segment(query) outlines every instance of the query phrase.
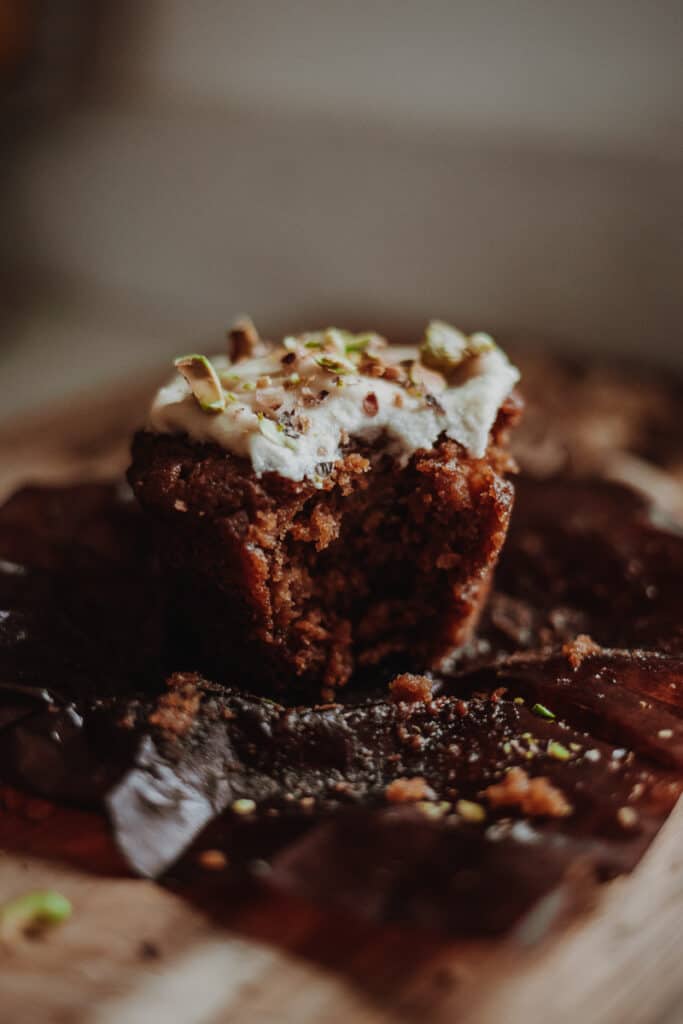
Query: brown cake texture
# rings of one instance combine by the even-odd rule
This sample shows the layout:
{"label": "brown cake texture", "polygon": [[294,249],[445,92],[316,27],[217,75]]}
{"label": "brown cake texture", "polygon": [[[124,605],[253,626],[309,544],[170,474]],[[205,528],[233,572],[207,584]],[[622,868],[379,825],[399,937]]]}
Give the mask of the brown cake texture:
{"label": "brown cake texture", "polygon": [[213,445],[197,445],[184,438],[139,433],[135,438],[129,480],[142,506],[153,515],[162,564],[168,569],[182,626],[195,636],[203,662],[219,677],[241,678],[249,686],[277,683],[288,686],[293,678],[330,688],[345,684],[356,667],[379,664],[391,655],[402,655],[402,663],[437,668],[470,637],[485,599],[512,510],[513,486],[504,478],[510,462],[506,447],[507,429],[519,411],[515,401],[501,409],[485,459],[469,459],[457,443],[442,439],[433,450],[417,453],[400,471],[381,447],[352,449],[320,488],[268,474],[258,479],[247,462]]}
{"label": "brown cake texture", "polygon": [[402,668],[439,669],[465,644],[475,627],[508,526],[514,490],[506,475],[514,466],[508,452],[508,430],[519,417],[522,402],[513,394],[501,405],[482,458],[471,457],[462,445],[442,434],[432,448],[416,450],[405,466],[396,460],[383,434],[371,441],[348,436],[341,459],[326,466],[324,481],[292,480],[270,471],[257,475],[250,460],[213,443],[199,443],[185,435],[139,432],[134,440],[128,479],[138,500],[153,524],[158,553],[173,595],[178,625],[196,645],[199,662],[215,679],[238,679],[246,688],[310,686],[328,698],[358,670],[399,658]]}

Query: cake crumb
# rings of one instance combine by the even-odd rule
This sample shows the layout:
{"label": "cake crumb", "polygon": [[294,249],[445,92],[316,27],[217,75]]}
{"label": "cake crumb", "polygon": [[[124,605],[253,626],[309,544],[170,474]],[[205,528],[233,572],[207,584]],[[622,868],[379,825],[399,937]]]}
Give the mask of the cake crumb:
{"label": "cake crumb", "polygon": [[226,868],[228,864],[228,860],[223,851],[216,849],[208,849],[201,852],[198,856],[198,861],[201,867],[208,870],[222,870]]}
{"label": "cake crumb", "polygon": [[199,679],[195,673],[176,673],[167,680],[169,691],[161,696],[154,711],[148,717],[149,724],[157,727],[167,734],[178,737],[183,736],[191,729],[200,705],[200,695],[197,683]]}
{"label": "cake crumb", "polygon": [[569,641],[563,645],[562,652],[569,662],[573,670],[576,671],[587,657],[597,654],[602,650],[601,646],[597,643],[587,634],[579,634],[571,641]]}
{"label": "cake crumb", "polygon": [[384,790],[386,799],[391,803],[408,803],[435,799],[435,793],[423,777],[415,777],[411,778],[398,778],[391,782]]}
{"label": "cake crumb", "polygon": [[533,816],[563,817],[572,813],[572,808],[562,792],[558,789],[545,777],[530,777],[521,767],[511,767],[500,782],[487,787],[483,793],[493,807],[506,806],[517,806],[526,814]]}
{"label": "cake crumb", "polygon": [[394,678],[389,685],[390,694],[393,701],[397,703],[426,703],[432,700],[432,681],[427,676],[404,673]]}

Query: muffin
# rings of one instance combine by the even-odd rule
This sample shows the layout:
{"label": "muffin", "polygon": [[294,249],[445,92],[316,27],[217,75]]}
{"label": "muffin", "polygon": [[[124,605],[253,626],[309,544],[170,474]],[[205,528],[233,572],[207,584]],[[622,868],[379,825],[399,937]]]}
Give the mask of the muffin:
{"label": "muffin", "polygon": [[479,615],[505,535],[512,506],[508,433],[521,408],[513,390],[520,375],[487,334],[466,335],[441,322],[431,322],[419,347],[392,346],[375,333],[356,334],[333,328],[285,338],[281,344],[265,345],[249,321],[241,321],[229,334],[229,353],[211,359],[195,354],[176,360],[177,376],[155,396],[146,426],[134,439],[129,483],[151,522],[180,626],[195,646],[202,664],[218,676],[250,687],[289,688],[312,683],[328,697],[360,667],[392,661],[442,670],[468,640]]}

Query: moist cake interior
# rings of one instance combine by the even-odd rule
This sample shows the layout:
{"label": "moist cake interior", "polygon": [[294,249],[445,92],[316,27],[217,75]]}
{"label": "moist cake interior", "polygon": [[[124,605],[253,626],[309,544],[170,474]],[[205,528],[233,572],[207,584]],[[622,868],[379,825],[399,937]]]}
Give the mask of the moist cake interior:
{"label": "moist cake interior", "polygon": [[[429,651],[436,666],[439,656],[462,644],[479,604],[479,589],[487,583],[483,571],[503,543],[512,488],[497,477],[488,464],[466,459],[453,443],[444,443],[433,453],[412,459],[405,470],[397,472],[392,459],[385,455],[374,456],[371,473],[345,474],[333,491],[310,497],[287,525],[273,558],[269,591],[275,635],[288,636],[299,674],[321,671],[327,685],[343,683],[352,670],[351,647],[358,666],[378,663],[391,655],[401,655],[403,664],[425,664],[425,652]],[[334,642],[324,664],[317,663],[324,654],[317,643],[323,629],[331,634]],[[358,463],[357,454],[347,461]]]}
{"label": "moist cake interior", "polygon": [[252,687],[292,685],[292,674],[324,691],[345,684],[354,670],[396,657],[402,666],[439,667],[443,658],[464,643],[473,627],[488,586],[491,569],[504,540],[512,504],[513,487],[502,478],[509,462],[503,434],[512,414],[504,410],[485,459],[470,459],[456,442],[442,441],[429,453],[417,453],[402,470],[380,445],[355,448],[336,468],[326,490],[266,476],[258,479],[214,447],[193,445],[180,438],[137,438],[135,491],[156,509],[162,561],[170,570],[169,584],[185,649],[195,649],[203,667],[217,678],[237,675]]}

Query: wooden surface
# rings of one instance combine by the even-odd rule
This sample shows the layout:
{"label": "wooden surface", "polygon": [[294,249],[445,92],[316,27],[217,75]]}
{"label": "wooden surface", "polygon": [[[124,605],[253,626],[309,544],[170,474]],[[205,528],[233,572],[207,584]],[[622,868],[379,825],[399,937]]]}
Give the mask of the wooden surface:
{"label": "wooden surface", "polygon": [[[207,891],[185,891],[177,884],[165,888],[127,875],[100,816],[53,806],[4,790],[0,794],[0,901],[34,888],[54,887],[73,900],[73,918],[40,939],[25,939],[0,948],[0,1024],[140,1024],[161,1021],[171,1024],[263,1024],[267,1022],[388,1024],[401,1021],[460,1022],[464,1024],[527,1024],[547,1019],[556,1024],[672,1024],[683,1019],[683,975],[679,966],[683,927],[683,805],[678,807],[636,873],[603,888],[594,906],[541,946],[533,941],[533,924],[526,932],[527,948],[444,942],[428,934],[367,927],[332,917],[311,907],[264,896],[221,903],[216,897],[218,878],[207,873]],[[65,409],[4,431],[0,453],[0,491],[7,493],[19,483],[41,480],[57,481],[112,474],[126,462],[125,434],[137,420],[149,382],[97,406]]]}

